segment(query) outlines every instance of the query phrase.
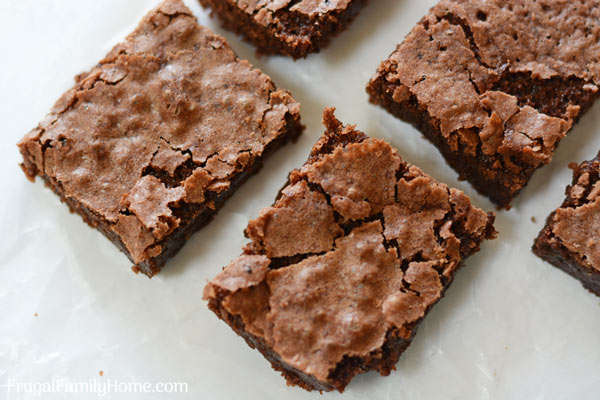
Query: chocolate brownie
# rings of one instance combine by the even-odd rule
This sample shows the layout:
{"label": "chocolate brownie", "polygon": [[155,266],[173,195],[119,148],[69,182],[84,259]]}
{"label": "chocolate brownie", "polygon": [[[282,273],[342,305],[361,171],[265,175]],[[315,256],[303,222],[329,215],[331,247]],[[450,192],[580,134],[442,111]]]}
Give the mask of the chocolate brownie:
{"label": "chocolate brownie", "polygon": [[151,277],[159,271],[161,266],[182,247],[188,237],[212,216],[221,204],[252,171],[259,167],[264,156],[301,132],[299,106],[287,91],[277,89],[269,77],[236,56],[224,39],[201,26],[180,0],[167,0],[148,14],[134,32],[118,45],[92,70],[77,77],[75,86],[60,98],[47,117],[18,143],[24,161],[21,167],[29,179],[39,176],[77,213],[91,226],[98,229],[120,248],[134,264],[134,269]]}
{"label": "chocolate brownie", "polygon": [[367,5],[367,0],[240,0],[199,0],[202,5],[209,8],[219,17],[226,28],[242,34],[257,47],[260,53],[269,54],[281,54],[297,59],[306,57],[310,53],[317,52],[328,44],[331,37],[345,29],[363,6]]}
{"label": "chocolate brownie", "polygon": [[448,188],[402,160],[394,149],[384,141],[370,138],[351,126],[344,126],[335,119],[332,108],[324,111],[325,133],[314,147],[306,164],[290,174],[289,181],[272,207],[264,208],[257,219],[249,222],[245,232],[251,241],[240,255],[204,288],[204,296],[212,310],[246,340],[251,347],[258,349],[285,378],[290,385],[298,385],[309,390],[343,390],[355,375],[372,370],[388,375],[415,334],[418,326],[431,307],[442,297],[465,258],[476,252],[484,239],[495,238],[494,215],[472,206],[469,198],[459,190]]}
{"label": "chocolate brownie", "polygon": [[387,60],[382,63],[367,87],[371,102],[381,105],[396,116],[416,126],[441,152],[451,166],[480,192],[502,207],[508,207],[511,201],[527,183],[534,171],[551,160],[556,147],[572,126],[599,96],[600,70],[600,3],[593,1],[584,2],[519,0],[442,0],[414,28]]}
{"label": "chocolate brownie", "polygon": [[533,252],[540,257],[578,279],[582,282],[583,286],[600,297],[600,239],[598,235],[600,231],[600,153],[594,160],[586,161],[579,165],[573,163],[569,166],[573,169],[573,177],[572,184],[566,188],[566,198],[560,207],[547,218],[546,224],[538,236],[533,247]]}

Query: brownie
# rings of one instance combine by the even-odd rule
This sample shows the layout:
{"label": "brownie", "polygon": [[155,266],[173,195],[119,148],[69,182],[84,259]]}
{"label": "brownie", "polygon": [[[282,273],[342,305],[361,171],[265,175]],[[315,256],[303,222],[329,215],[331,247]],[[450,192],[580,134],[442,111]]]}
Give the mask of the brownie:
{"label": "brownie", "polygon": [[22,169],[31,180],[38,176],[92,227],[97,228],[131,259],[136,272],[140,271],[150,277],[157,273],[166,260],[177,252],[193,232],[200,228],[247,176],[256,169],[267,154],[301,132],[299,106],[287,91],[277,89],[269,77],[237,57],[223,38],[200,26],[188,8],[179,0],[167,0],[147,15],[133,33],[117,46],[92,70],[77,77],[75,86],[61,97],[44,120],[18,143],[23,159]]}
{"label": "brownie", "polygon": [[562,205],[547,218],[546,224],[538,236],[533,247],[534,253],[582,282],[583,286],[596,295],[600,296],[600,240],[598,234],[600,230],[600,152],[593,160],[584,162],[579,165],[574,163],[569,166],[573,169],[573,177],[572,184],[566,188],[566,197]]}
{"label": "brownie", "polygon": [[263,209],[258,218],[249,222],[245,232],[250,241],[243,253],[204,288],[204,296],[210,308],[252,347],[258,349],[286,379],[289,385],[298,385],[308,390],[343,390],[355,375],[372,370],[388,375],[413,338],[420,323],[432,306],[442,297],[465,258],[478,251],[482,240],[495,238],[494,215],[474,207],[467,196],[436,181],[417,168],[404,162],[393,148],[384,141],[370,138],[352,126],[344,126],[333,116],[333,108],[324,111],[325,133],[316,144],[304,166],[291,172],[288,182],[273,206]]}
{"label": "brownie", "polygon": [[267,54],[280,54],[292,57],[295,59],[304,58],[310,53],[317,52],[328,44],[331,37],[344,30],[359,12],[361,8],[367,4],[367,0],[252,0],[199,0],[203,6],[211,9],[220,19],[226,28],[241,34],[250,42],[254,44],[260,53]]}
{"label": "brownie", "polygon": [[550,162],[557,145],[583,113],[588,110],[599,95],[600,71],[600,13],[597,2],[558,2],[527,0],[442,0],[413,29],[387,60],[380,65],[367,87],[371,102],[380,105],[396,116],[412,124],[436,145],[450,165],[479,191],[500,206],[508,208],[511,201],[527,183],[536,169]]}

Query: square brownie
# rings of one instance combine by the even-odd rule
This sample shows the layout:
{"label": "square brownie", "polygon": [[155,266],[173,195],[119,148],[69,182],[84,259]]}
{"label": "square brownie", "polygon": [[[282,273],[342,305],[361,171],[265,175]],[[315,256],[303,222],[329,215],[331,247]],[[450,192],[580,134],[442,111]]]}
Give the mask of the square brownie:
{"label": "square brownie", "polygon": [[308,390],[343,390],[355,375],[372,370],[388,375],[414,336],[420,323],[433,305],[442,297],[465,258],[478,251],[482,240],[495,238],[494,215],[473,206],[467,196],[438,182],[402,160],[394,149],[384,141],[370,138],[352,126],[344,126],[335,119],[332,108],[324,111],[325,133],[316,144],[303,167],[293,171],[273,206],[263,209],[258,218],[250,222],[245,232],[251,241],[241,254],[204,288],[204,296],[210,308],[252,347],[258,349],[285,378],[290,385],[298,385]]}
{"label": "square brownie", "polygon": [[265,54],[280,54],[292,57],[295,59],[304,58],[310,53],[317,52],[328,44],[331,37],[344,30],[359,12],[361,8],[367,4],[367,0],[302,0],[298,1],[280,0],[245,1],[241,0],[199,0],[203,6],[211,9],[220,19],[226,28],[241,34],[258,48],[259,52]]}
{"label": "square brownie", "polygon": [[98,229],[134,262],[134,269],[151,277],[158,272],[163,264],[181,248],[190,235],[209,219],[224,201],[249,174],[256,169],[267,154],[302,132],[298,105],[287,91],[277,89],[269,77],[237,57],[222,37],[199,25],[193,15],[180,0],[167,0],[147,15],[134,32],[118,45],[92,70],[77,77],[75,86],[61,97],[44,120],[18,143],[23,159],[22,169],[31,181],[39,175],[51,189],[91,226]]}
{"label": "square brownie", "polygon": [[547,261],[581,281],[584,287],[600,297],[600,152],[593,160],[584,162],[579,165],[574,163],[569,166],[573,169],[573,177],[572,184],[566,188],[566,198],[560,207],[547,218],[546,224],[538,236],[533,247],[533,252],[541,258]]}
{"label": "square brownie", "polygon": [[457,0],[442,0],[413,29],[387,60],[382,63],[367,87],[371,102],[382,106],[394,115],[414,125],[438,148],[451,166],[480,192],[502,207],[508,207],[511,201],[527,183],[536,169],[550,162],[557,145],[583,113],[588,110],[599,95],[600,71],[600,12],[596,2],[568,2]]}

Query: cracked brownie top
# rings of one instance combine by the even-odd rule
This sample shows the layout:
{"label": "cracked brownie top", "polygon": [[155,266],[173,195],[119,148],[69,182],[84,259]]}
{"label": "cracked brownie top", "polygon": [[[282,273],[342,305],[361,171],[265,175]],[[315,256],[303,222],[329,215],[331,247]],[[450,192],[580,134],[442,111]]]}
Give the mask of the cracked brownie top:
{"label": "cracked brownie top", "polygon": [[445,19],[464,29],[480,64],[494,68],[504,66],[513,72],[531,72],[534,78],[548,79],[555,76],[580,78],[596,85],[600,84],[600,28],[598,24],[600,17],[600,4],[597,0],[581,1],[569,1],[495,0],[491,1],[477,0],[442,0],[422,22],[434,24],[441,19]]}
{"label": "cracked brownie top", "polygon": [[378,70],[370,85],[382,79],[387,90],[393,92],[393,101],[397,103],[413,103],[423,112],[453,153],[462,153],[467,158],[476,158],[482,165],[480,173],[489,181],[498,179],[515,193],[524,186],[534,169],[549,162],[558,143],[574,123],[599,95],[600,73],[600,3],[596,1],[578,2],[557,1],[442,0],[417,25]]}
{"label": "cracked brownie top", "polygon": [[263,341],[290,367],[326,383],[346,357],[373,357],[384,345],[391,332],[404,339],[410,339],[418,322],[443,293],[463,259],[476,251],[483,240],[494,237],[493,216],[471,205],[470,199],[459,190],[448,188],[402,160],[394,149],[384,141],[370,138],[350,126],[344,126],[334,118],[333,109],[325,109],[324,120],[327,130],[314,147],[307,163],[290,174],[289,182],[274,205],[263,210],[258,218],[249,223],[246,233],[251,240],[243,254],[205,287],[204,298],[218,302],[230,314],[240,317],[246,331]]}
{"label": "cracked brownie top", "polygon": [[[507,156],[506,167],[511,168],[511,159],[535,166],[549,162],[556,144],[563,137],[581,110],[576,101],[578,96],[591,96],[597,92],[600,81],[600,9],[595,1],[583,2],[486,1],[472,0],[446,0],[440,2],[415,28],[381,68],[387,72],[386,79],[399,85],[393,96],[400,101],[412,95],[439,121],[441,133],[446,137],[459,136],[458,140],[480,144],[485,155],[499,154]],[[562,104],[552,109],[543,103],[544,89],[537,91],[530,87],[536,85],[565,85],[569,80],[577,93],[568,93]],[[469,133],[463,132],[474,127],[478,133],[474,137]]]}
{"label": "cracked brownie top", "polygon": [[90,72],[80,75],[75,86],[61,97],[45,120],[19,143],[22,152],[29,154],[23,169],[31,179],[38,174],[45,174],[63,189],[66,198],[73,198],[110,224],[120,237],[136,263],[161,252],[158,242],[179,226],[181,221],[173,210],[186,204],[212,207],[211,196],[229,189],[232,179],[253,163],[254,158],[260,156],[267,146],[285,132],[286,119],[299,119],[299,106],[286,91],[278,90],[269,78],[245,61],[239,60],[223,38],[200,26],[180,0],[167,0],[144,18],[136,30],[117,46]]}

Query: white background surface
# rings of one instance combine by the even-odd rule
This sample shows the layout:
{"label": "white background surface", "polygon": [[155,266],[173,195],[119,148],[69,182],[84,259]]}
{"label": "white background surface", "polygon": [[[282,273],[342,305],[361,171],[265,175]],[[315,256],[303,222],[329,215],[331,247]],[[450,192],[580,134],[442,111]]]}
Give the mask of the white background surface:
{"label": "white background surface", "polygon": [[[477,205],[491,211],[494,207],[449,169],[435,148],[414,129],[368,103],[364,87],[372,73],[434,2],[417,0],[373,0],[355,22],[322,53],[297,62],[281,57],[256,58],[253,49],[234,35],[220,29],[194,0],[186,1],[203,23],[224,34],[238,54],[263,70],[302,103],[302,119],[308,128],[298,143],[286,147],[268,161],[262,171],[239,190],[209,226],[196,234],[153,280],[131,273],[129,261],[104,236],[86,226],[78,215],[74,215],[40,182],[28,183],[17,164],[21,161],[15,143],[41,120],[57,98],[72,85],[74,75],[93,66],[117,41],[121,40],[158,1],[136,0],[0,0],[0,176],[0,385],[15,381],[49,382],[53,379],[77,382],[97,381],[188,382],[188,394],[108,394],[105,398],[132,399],[277,399],[340,398],[340,394],[321,395],[286,386],[282,378],[207,308],[201,297],[203,284],[241,251],[245,223],[271,202],[291,169],[302,164],[321,131],[321,110],[328,105],[336,106],[339,119],[354,124],[372,136],[384,138],[398,148],[402,156],[439,180],[464,190]],[[586,292],[578,282],[536,258],[529,250],[548,213],[562,202],[564,188],[572,178],[567,163],[592,158],[600,147],[600,104],[596,105],[561,144],[551,165],[537,172],[510,212],[497,212],[498,240],[486,243],[479,254],[469,259],[446,296],[429,314],[412,344],[388,378],[371,373],[356,378],[343,395],[346,399],[595,399],[600,391],[600,299]],[[94,395],[43,394],[44,399],[98,398]],[[28,399],[32,395],[11,393],[0,387],[0,399]]]}

